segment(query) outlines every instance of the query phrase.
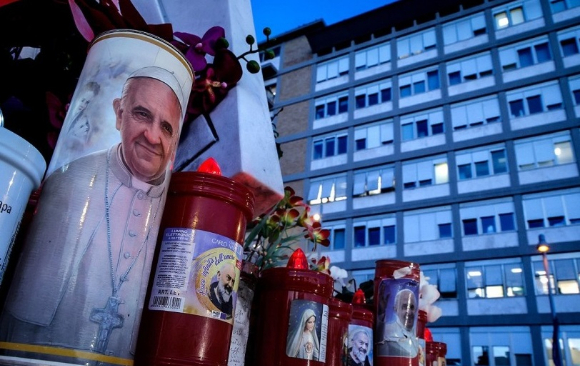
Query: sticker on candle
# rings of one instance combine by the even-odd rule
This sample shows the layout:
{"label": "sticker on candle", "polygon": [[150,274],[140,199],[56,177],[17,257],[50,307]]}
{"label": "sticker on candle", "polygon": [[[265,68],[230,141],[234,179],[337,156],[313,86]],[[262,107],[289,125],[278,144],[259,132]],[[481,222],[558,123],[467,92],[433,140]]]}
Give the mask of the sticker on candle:
{"label": "sticker on candle", "polygon": [[348,365],[373,365],[373,330],[369,327],[353,324],[349,324],[348,328],[347,353]]}
{"label": "sticker on candle", "polygon": [[328,317],[329,309],[327,305],[307,300],[294,300],[291,305],[289,319],[289,323],[286,347],[286,355],[290,357],[325,362],[328,327]]}
{"label": "sticker on candle", "polygon": [[169,228],[164,231],[153,286],[149,303],[149,309],[190,314],[208,317],[221,320],[232,324],[237,297],[241,264],[242,246],[233,240],[217,234],[200,230],[181,228]]}

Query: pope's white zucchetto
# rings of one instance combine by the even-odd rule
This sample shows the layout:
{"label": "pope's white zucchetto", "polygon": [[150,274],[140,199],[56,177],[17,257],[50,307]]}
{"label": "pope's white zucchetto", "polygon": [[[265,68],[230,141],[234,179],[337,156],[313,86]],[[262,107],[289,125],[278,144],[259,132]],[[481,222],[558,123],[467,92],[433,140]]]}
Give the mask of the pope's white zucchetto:
{"label": "pope's white zucchetto", "polygon": [[181,116],[183,117],[186,109],[188,100],[185,100],[183,91],[179,82],[173,73],[167,70],[160,67],[154,66],[148,66],[139,69],[132,73],[127,79],[127,80],[135,78],[149,78],[157,80],[162,82],[171,88],[175,94],[179,102],[181,109]]}

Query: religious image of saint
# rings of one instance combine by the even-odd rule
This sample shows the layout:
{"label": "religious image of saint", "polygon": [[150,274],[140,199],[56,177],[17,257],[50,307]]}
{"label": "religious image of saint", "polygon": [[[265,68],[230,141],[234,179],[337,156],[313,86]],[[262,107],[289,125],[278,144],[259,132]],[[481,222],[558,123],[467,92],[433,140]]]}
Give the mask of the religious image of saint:
{"label": "religious image of saint", "polygon": [[369,354],[372,347],[372,339],[369,333],[362,327],[357,327],[349,330],[349,342],[347,364],[349,366],[371,366],[371,362],[369,358]]}
{"label": "religious image of saint", "polygon": [[143,305],[164,202],[169,169],[174,159],[186,103],[181,86],[174,74],[160,67],[147,66],[130,74],[118,96],[112,102],[116,128],[120,134],[120,141],[107,149],[83,156],[54,171],[44,182],[36,213],[31,223],[24,247],[0,321],[0,341],[22,343],[78,350],[129,359],[136,345],[140,316]]}
{"label": "religious image of saint", "polygon": [[297,358],[312,360],[318,360],[319,358],[320,346],[316,328],[318,316],[314,310],[310,308],[306,308],[302,313],[298,322],[293,328],[289,329],[286,351],[287,356]]}
{"label": "religious image of saint", "polygon": [[419,347],[415,331],[415,320],[418,309],[418,304],[415,293],[411,290],[405,288],[400,290],[396,293],[392,307],[392,312],[387,311],[385,314],[392,314],[392,320],[384,323],[378,327],[381,340],[377,344],[376,349],[379,356],[392,356],[413,358],[417,356]]}
{"label": "religious image of saint", "polygon": [[208,293],[209,298],[214,306],[221,312],[225,314],[228,319],[232,317],[233,307],[233,299],[235,280],[235,267],[233,263],[229,262],[222,262],[220,265],[216,275],[216,281],[212,282],[210,285]]}
{"label": "religious image of saint", "polygon": [[100,86],[97,82],[91,81],[84,84],[80,89],[78,98],[75,98],[78,102],[74,110],[69,111],[69,113],[73,113],[73,118],[67,130],[67,133],[70,137],[71,144],[72,146],[76,145],[83,146],[88,140],[92,126],[89,119],[89,114],[87,109],[93,99],[100,92]]}

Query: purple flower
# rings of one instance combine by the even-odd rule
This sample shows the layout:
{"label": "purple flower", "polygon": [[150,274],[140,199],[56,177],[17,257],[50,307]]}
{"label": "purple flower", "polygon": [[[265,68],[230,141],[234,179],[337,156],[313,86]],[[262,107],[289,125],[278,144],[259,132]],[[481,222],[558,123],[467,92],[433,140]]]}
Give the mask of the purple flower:
{"label": "purple flower", "polygon": [[181,32],[174,32],[175,37],[179,38],[183,43],[176,41],[172,42],[177,47],[184,52],[185,56],[193,66],[196,73],[205,69],[207,65],[206,54],[214,56],[217,48],[215,46],[218,39],[225,37],[225,32],[223,28],[218,26],[214,26],[207,31],[201,38],[199,36]]}

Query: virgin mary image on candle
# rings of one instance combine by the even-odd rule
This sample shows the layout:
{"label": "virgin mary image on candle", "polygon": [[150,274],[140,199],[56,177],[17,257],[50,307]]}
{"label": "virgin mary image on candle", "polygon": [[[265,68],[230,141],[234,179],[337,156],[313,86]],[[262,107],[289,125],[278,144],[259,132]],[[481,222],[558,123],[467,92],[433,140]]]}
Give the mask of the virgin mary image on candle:
{"label": "virgin mary image on candle", "polygon": [[312,302],[302,302],[296,299],[292,305],[290,316],[290,321],[287,341],[286,352],[287,356],[297,358],[312,360],[319,360],[320,346],[319,331],[321,323],[320,318],[321,310],[316,306],[319,304]]}
{"label": "virgin mary image on candle", "polygon": [[418,308],[418,303],[416,294],[412,289],[406,288],[405,284],[411,286],[413,283],[393,284],[389,284],[384,280],[379,287],[379,309],[377,329],[377,334],[378,342],[375,347],[376,351],[379,356],[388,356],[414,358],[418,353],[418,343],[415,334],[415,321]]}

